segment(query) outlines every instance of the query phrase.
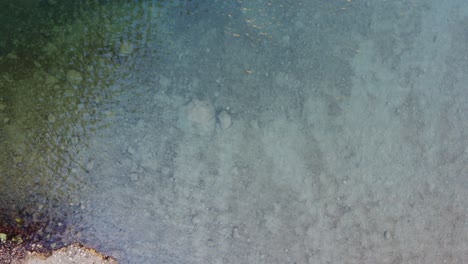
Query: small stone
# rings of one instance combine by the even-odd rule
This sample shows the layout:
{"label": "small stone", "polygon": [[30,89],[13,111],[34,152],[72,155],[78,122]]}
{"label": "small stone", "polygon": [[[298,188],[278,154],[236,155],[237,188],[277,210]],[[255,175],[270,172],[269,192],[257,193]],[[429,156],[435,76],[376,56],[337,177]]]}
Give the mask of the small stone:
{"label": "small stone", "polygon": [[232,120],[230,114],[226,111],[224,110],[218,114],[218,119],[220,123],[221,128],[224,130],[228,129],[232,124]]}
{"label": "small stone", "polygon": [[238,239],[240,238],[239,229],[236,227],[234,227],[232,231],[232,236],[234,239]]}
{"label": "small stone", "polygon": [[387,230],[385,231],[384,231],[383,235],[385,240],[388,240],[392,238],[392,234]]}
{"label": "small stone", "polygon": [[138,181],[139,177],[137,173],[131,173],[130,176],[131,181],[134,181],[132,182]]}
{"label": "small stone", "polygon": [[202,220],[201,216],[197,214],[197,215],[192,216],[191,222],[193,223],[191,224],[197,225],[201,223],[202,221]]}
{"label": "small stone", "polygon": [[83,79],[81,73],[75,70],[69,70],[66,74],[66,78],[69,83],[75,85],[80,84]]}
{"label": "small stone", "polygon": [[136,150],[131,146],[130,145],[127,149],[127,152],[132,155],[135,155],[136,154]]}
{"label": "small stone", "polygon": [[118,53],[119,56],[124,57],[130,56],[133,53],[134,49],[132,43],[131,43],[128,41],[124,41],[120,43]]}
{"label": "small stone", "polygon": [[79,137],[78,136],[75,136],[71,137],[71,142],[74,146],[75,145],[79,143]]}
{"label": "small stone", "polygon": [[88,172],[92,171],[95,165],[95,161],[94,159],[90,159],[86,164],[85,168],[86,170],[86,172]]}
{"label": "small stone", "polygon": [[5,118],[3,121],[4,124],[9,124],[10,120],[9,118]]}
{"label": "small stone", "polygon": [[1,111],[5,110],[7,106],[6,103],[2,102],[0,102],[0,111]]}
{"label": "small stone", "polygon": [[47,120],[49,121],[47,122],[53,123],[57,120],[56,119],[55,115],[51,113],[50,115],[49,113]]}
{"label": "small stone", "polygon": [[198,134],[207,135],[214,131],[216,122],[214,106],[208,101],[205,101],[194,99],[187,105],[186,112],[186,116],[189,127],[189,130]]}

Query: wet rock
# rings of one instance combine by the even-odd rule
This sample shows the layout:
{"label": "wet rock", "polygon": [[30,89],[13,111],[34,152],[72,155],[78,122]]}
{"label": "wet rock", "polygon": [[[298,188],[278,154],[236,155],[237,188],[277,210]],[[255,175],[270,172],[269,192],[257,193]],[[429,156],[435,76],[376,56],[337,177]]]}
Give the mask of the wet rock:
{"label": "wet rock", "polygon": [[81,83],[83,79],[81,73],[75,70],[69,70],[66,74],[66,78],[67,80],[70,84],[77,85]]}

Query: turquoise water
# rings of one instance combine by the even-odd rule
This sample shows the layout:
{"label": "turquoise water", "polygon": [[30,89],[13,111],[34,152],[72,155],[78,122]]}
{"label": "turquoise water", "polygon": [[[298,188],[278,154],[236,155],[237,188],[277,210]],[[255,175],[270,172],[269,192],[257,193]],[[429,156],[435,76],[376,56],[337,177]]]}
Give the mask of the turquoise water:
{"label": "turquoise water", "polygon": [[468,5],[462,1],[276,1],[221,1],[217,0],[189,1],[45,1],[5,1],[0,4],[0,214],[2,221],[38,222],[42,228],[35,237],[52,249],[76,241],[113,256],[123,263],[406,263],[467,263],[466,211],[468,195],[466,138],[468,105],[466,29]]}

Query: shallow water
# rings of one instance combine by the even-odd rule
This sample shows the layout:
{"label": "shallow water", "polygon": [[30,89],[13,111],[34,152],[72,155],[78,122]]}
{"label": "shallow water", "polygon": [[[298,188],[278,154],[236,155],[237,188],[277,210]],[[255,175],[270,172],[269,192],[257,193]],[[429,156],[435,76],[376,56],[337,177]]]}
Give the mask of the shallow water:
{"label": "shallow water", "polygon": [[225,1],[213,0],[191,1],[39,1],[25,0],[0,3],[0,195],[1,221],[17,217],[45,222],[39,238],[54,248],[75,240],[116,257],[121,263],[392,263],[467,263],[466,212],[468,193],[466,176],[468,109],[466,32],[468,5],[462,1],[321,1]]}

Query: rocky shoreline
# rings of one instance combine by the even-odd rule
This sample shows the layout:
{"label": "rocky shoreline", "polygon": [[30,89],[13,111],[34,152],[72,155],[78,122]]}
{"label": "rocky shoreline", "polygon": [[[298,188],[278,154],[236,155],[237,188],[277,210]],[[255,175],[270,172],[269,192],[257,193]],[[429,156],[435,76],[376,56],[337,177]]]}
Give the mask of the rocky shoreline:
{"label": "rocky shoreline", "polygon": [[[70,245],[51,251],[34,251],[26,250],[27,246],[19,244],[13,245],[13,243],[2,243],[0,246],[0,263],[23,264],[42,264],[65,263],[92,263],[99,264],[103,263],[110,264],[118,263],[115,259],[109,256],[103,255],[95,250],[84,246],[78,243],[74,243]],[[40,247],[36,247],[36,249],[40,249]]]}

